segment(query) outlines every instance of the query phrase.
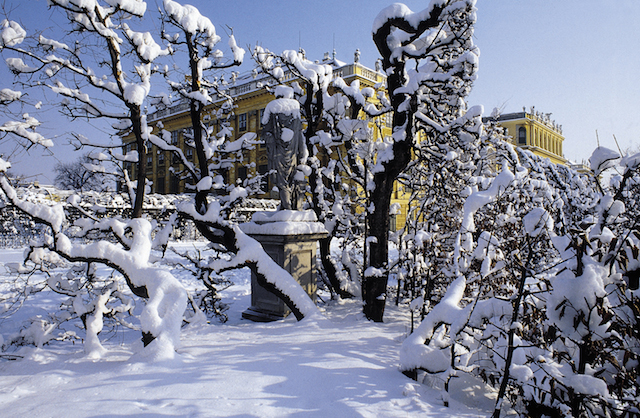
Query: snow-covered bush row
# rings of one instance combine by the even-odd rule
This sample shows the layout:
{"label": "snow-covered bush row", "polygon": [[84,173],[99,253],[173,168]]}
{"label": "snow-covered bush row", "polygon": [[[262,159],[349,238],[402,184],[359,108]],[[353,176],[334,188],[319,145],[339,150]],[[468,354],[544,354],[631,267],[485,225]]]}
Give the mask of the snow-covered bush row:
{"label": "snow-covered bush row", "polygon": [[[402,346],[401,368],[410,375],[421,369],[443,381],[445,403],[449,380],[462,373],[470,373],[497,387],[498,395],[494,416],[499,417],[503,401],[507,400],[517,409],[530,416],[619,416],[625,413],[637,413],[640,402],[638,368],[640,351],[638,278],[640,239],[637,194],[640,177],[639,154],[622,158],[612,150],[596,149],[591,160],[593,174],[580,174],[503,142],[501,129],[491,121],[481,139],[469,143],[451,141],[439,147],[444,159],[424,158],[415,170],[429,187],[414,196],[415,219],[399,239],[401,250],[398,274],[403,280],[401,294],[413,301],[412,308],[422,313],[422,322]],[[603,186],[599,176],[605,167],[618,169]],[[441,194],[454,198],[449,203]]]}
{"label": "snow-covered bush row", "polygon": [[[0,211],[0,248],[17,248],[26,246],[30,241],[42,238],[44,233],[43,226],[37,223],[30,217],[13,206],[5,206]],[[91,209],[98,218],[126,216],[130,209],[126,203],[126,196],[111,192],[86,192],[77,195],[81,198],[78,203],[80,208],[67,204],[67,210],[69,219],[72,223],[83,216],[82,212]],[[188,196],[152,195],[147,195],[145,207],[150,216],[159,221],[166,222],[175,211],[174,201],[187,200]],[[46,205],[51,205],[70,196],[71,192],[55,190],[18,188],[16,190],[18,195],[31,201]],[[175,228],[171,236],[171,240],[188,241],[203,239],[191,221],[182,220],[176,223]]]}

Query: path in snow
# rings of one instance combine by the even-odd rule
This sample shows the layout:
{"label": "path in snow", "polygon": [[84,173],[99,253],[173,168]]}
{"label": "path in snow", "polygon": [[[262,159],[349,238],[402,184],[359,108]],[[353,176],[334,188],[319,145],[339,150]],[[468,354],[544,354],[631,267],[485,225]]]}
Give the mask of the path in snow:
{"label": "path in snow", "polygon": [[42,349],[26,348],[20,352],[25,359],[0,362],[0,414],[4,417],[111,417],[115,416],[270,417],[401,417],[405,416],[466,417],[486,416],[492,405],[490,401],[474,407],[482,407],[483,411],[473,410],[455,401],[452,407],[446,409],[439,400],[439,392],[409,380],[398,371],[398,351],[409,322],[391,305],[388,310],[388,323],[376,324],[363,320],[359,301],[335,302],[326,308],[329,321],[317,323],[297,322],[292,316],[276,323],[259,324],[241,319],[240,313],[249,306],[248,273],[234,278],[238,284],[225,292],[225,300],[231,303],[228,323],[221,325],[193,325],[183,330],[179,360],[152,364],[137,361],[134,352],[141,348],[137,333],[127,331],[103,343],[110,351],[102,360],[92,361],[85,357],[81,346],[68,343],[55,343]]}

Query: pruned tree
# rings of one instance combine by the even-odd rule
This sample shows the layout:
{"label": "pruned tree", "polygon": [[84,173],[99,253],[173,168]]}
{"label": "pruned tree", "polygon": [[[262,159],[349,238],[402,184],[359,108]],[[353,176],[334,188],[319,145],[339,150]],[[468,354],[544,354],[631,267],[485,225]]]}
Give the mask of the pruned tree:
{"label": "pruned tree", "polygon": [[[386,74],[390,105],[393,110],[392,135],[389,142],[374,155],[375,165],[372,169],[372,180],[368,185],[371,201],[367,208],[369,258],[363,282],[364,311],[367,318],[376,321],[383,321],[389,271],[388,258],[389,216],[390,202],[395,182],[407,168],[413,157],[413,148],[422,141],[432,143],[458,127],[467,110],[464,98],[468,95],[477,70],[478,51],[472,39],[475,16],[475,1],[434,1],[423,12],[413,13],[404,5],[396,4],[384,9],[375,20],[373,27],[373,39],[381,55],[383,69]],[[480,113],[475,110],[467,115],[467,122],[477,127]]]}
{"label": "pruned tree", "polygon": [[[11,164],[1,159],[0,185],[9,203],[49,229],[42,241],[33,244],[29,253],[30,262],[43,264],[48,258],[86,264],[88,273],[90,265],[101,264],[118,271],[134,295],[147,300],[139,321],[146,351],[153,359],[173,357],[188,299],[186,291],[167,269],[158,266],[151,254],[157,249],[162,255],[179,216],[173,215],[165,225],[145,217],[146,157],[152,146],[171,152],[180,158],[197,193],[194,202],[177,205],[182,216],[192,220],[218,250],[232,256],[204,268],[214,273],[246,265],[250,266],[264,285],[282,297],[299,319],[319,315],[317,308],[293,278],[268,257],[261,246],[244,234],[230,218],[235,204],[245,198],[252,186],[226,185],[216,171],[231,162],[224,155],[237,155],[244,146],[253,146],[250,135],[231,144],[228,129],[215,138],[201,122],[204,107],[211,102],[209,92],[230,99],[223,90],[205,80],[203,72],[238,65],[242,60],[242,51],[231,38],[232,62],[219,64],[222,54],[212,48],[220,41],[212,24],[194,8],[166,0],[161,18],[164,26],[180,30],[187,39],[161,32],[166,47],[159,45],[149,32],[136,32],[131,27],[145,17],[146,3],[135,0],[107,1],[105,6],[98,1],[72,1],[54,0],[49,6],[61,11],[71,27],[66,39],[31,38],[14,22],[7,23],[2,34],[4,54],[11,54],[7,61],[12,71],[33,80],[65,98],[62,102],[63,111],[71,118],[97,118],[111,120],[117,136],[132,135],[135,149],[123,155],[115,150],[122,146],[102,144],[78,134],[73,136],[77,148],[97,147],[108,151],[91,154],[93,172],[108,160],[134,166],[135,180],[129,179],[127,167],[109,173],[120,176],[130,200],[130,217],[101,217],[100,208],[82,204],[82,197],[74,195],[65,202],[49,206],[20,198],[4,174]],[[159,123],[156,127],[148,125],[144,104],[161,104],[163,94],[152,89],[153,74],[161,74],[170,79],[168,67],[154,64],[160,57],[179,52],[183,46],[187,47],[189,82],[170,82],[171,88],[189,103],[194,127],[191,145],[197,150],[198,165],[191,164],[181,149],[170,144],[168,134]],[[104,317],[116,311],[123,313],[131,312],[118,287],[118,274],[102,282],[89,273],[47,283],[50,289],[79,300],[68,307],[84,322],[87,334],[85,349],[90,355],[100,355],[103,349],[98,338]],[[34,143],[50,144],[22,124],[7,127]],[[220,112],[227,114],[232,110],[231,100],[225,100]],[[71,225],[68,209],[81,216]],[[107,50],[105,57],[85,52]],[[37,126],[36,121],[27,120],[28,127]],[[86,283],[103,283],[96,288]],[[212,195],[222,195],[216,200],[211,200]]]}
{"label": "pruned tree", "polygon": [[[131,200],[131,219],[100,219],[94,211],[81,208],[78,196],[72,196],[66,203],[48,206],[20,199],[4,174],[9,164],[2,160],[0,186],[10,203],[29,216],[48,227],[48,232],[40,243],[34,243],[29,253],[31,258],[62,257],[70,262],[99,263],[113,268],[122,275],[133,294],[147,300],[141,318],[143,341],[155,358],[172,357],[179,340],[179,333],[186,301],[186,292],[178,281],[166,270],[153,266],[150,260],[151,251],[168,234],[160,234],[155,242],[151,240],[152,230],[158,226],[143,217],[146,175],[145,156],[148,129],[142,107],[151,88],[151,76],[155,69],[152,63],[158,56],[170,53],[155,42],[149,33],[132,31],[128,25],[140,20],[146,12],[146,3],[139,1],[111,1],[104,5],[98,1],[76,1],[52,0],[49,4],[69,26],[68,43],[40,36],[26,39],[26,33],[16,22],[6,22],[2,34],[4,55],[13,55],[5,59],[10,69],[19,76],[40,77],[43,85],[65,98],[62,102],[63,110],[71,118],[84,117],[112,120],[116,129],[131,129],[138,149],[135,154],[124,156],[112,151],[113,159],[136,164],[137,181],[131,182],[124,173]],[[87,317],[87,353],[98,356],[102,350],[98,339],[106,302],[117,289],[108,282],[89,310],[81,313]],[[67,207],[75,207],[82,215],[81,228],[68,229]],[[32,141],[37,140],[31,131],[23,136]],[[106,51],[106,56],[92,55],[96,50]],[[78,136],[83,145],[90,145],[86,138]],[[77,237],[90,238],[88,243],[76,240]],[[70,289],[54,288],[60,292],[78,288],[72,285]],[[61,282],[52,287],[65,286],[70,282]],[[99,239],[90,239],[97,234]]]}
{"label": "pruned tree", "polygon": [[[150,134],[149,139],[159,148],[177,153],[181,157],[196,190],[194,201],[179,205],[178,210],[182,216],[194,221],[198,229],[216,248],[219,253],[227,254],[228,258],[215,257],[207,268],[216,273],[248,266],[253,272],[261,285],[281,298],[298,319],[319,315],[317,308],[291,275],[280,267],[267,255],[258,242],[243,233],[231,216],[237,204],[259,189],[260,181],[241,185],[225,184],[220,174],[231,162],[242,163],[242,150],[255,146],[255,134],[247,133],[232,143],[229,139],[231,132],[228,128],[222,129],[216,137],[204,124],[203,117],[207,106],[214,106],[212,95],[221,103],[214,113],[220,119],[233,113],[233,101],[215,72],[240,65],[243,61],[244,49],[238,47],[232,33],[229,37],[228,43],[232,58],[225,61],[223,52],[214,49],[221,39],[216,33],[214,26],[192,6],[183,6],[171,0],[165,0],[163,17],[164,27],[162,36],[174,49],[186,48],[189,72],[186,83],[169,80],[170,88],[189,104],[189,113],[193,130],[192,140],[196,151],[198,166],[194,166],[185,159],[181,150],[168,145],[166,130],[158,136]],[[178,30],[180,34],[170,34],[169,30]]]}

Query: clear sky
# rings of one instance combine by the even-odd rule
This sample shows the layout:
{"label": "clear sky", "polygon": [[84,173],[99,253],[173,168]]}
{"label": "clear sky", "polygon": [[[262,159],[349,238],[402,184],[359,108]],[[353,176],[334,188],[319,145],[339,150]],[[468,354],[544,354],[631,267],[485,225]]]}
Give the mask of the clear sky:
{"label": "clear sky", "polygon": [[[503,113],[521,111],[523,106],[552,114],[551,118],[563,126],[565,157],[575,161],[587,159],[596,146],[596,131],[601,145],[616,149],[614,134],[623,148],[640,148],[640,84],[637,79],[640,69],[640,0],[527,0],[478,0],[475,40],[481,51],[479,77],[469,98],[469,105],[483,104],[487,115],[495,107],[502,108]],[[287,0],[268,1],[246,0],[224,1],[191,0],[216,26],[223,38],[227,26],[232,27],[238,43],[246,47],[257,43],[275,52],[303,47],[309,59],[322,59],[323,54],[336,49],[338,59],[351,63],[356,47],[361,51],[361,63],[372,68],[378,55],[371,38],[371,29],[374,18],[391,1]],[[28,28],[56,27],[44,0],[5,0],[6,10],[12,10],[10,17]],[[41,131],[63,143],[71,125],[57,115],[49,115],[42,120],[47,124]],[[19,156],[16,172],[45,173],[43,181],[47,181],[49,167],[45,163],[33,165],[33,153]],[[428,5],[427,1],[412,0],[404,2],[414,11],[422,10]],[[161,2],[147,1],[150,10],[156,9]],[[73,159],[66,148],[59,159]],[[2,72],[3,87],[12,79]],[[0,152],[6,152],[6,145],[0,144]]]}

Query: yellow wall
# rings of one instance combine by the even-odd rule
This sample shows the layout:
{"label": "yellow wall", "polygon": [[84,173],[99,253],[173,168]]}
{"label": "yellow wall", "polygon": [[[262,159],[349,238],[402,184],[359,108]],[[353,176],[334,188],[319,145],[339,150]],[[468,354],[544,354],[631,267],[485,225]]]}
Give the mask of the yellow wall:
{"label": "yellow wall", "polygon": [[[515,145],[527,149],[558,164],[565,164],[566,160],[562,156],[563,137],[559,126],[540,114],[521,112],[501,116],[499,122],[507,131]],[[260,79],[245,77],[231,87],[230,91],[235,100],[234,116],[230,120],[234,135],[229,140],[235,140],[247,132],[255,132],[260,140],[261,125],[260,118],[263,110],[274,97],[263,88]],[[152,191],[156,193],[182,193],[191,191],[185,187],[184,179],[172,184],[172,174],[168,168],[173,164],[175,171],[181,171],[184,167],[167,152],[161,152],[153,145],[150,150],[151,162],[147,167],[148,176],[153,182]],[[244,151],[243,162],[230,161],[224,174],[228,183],[235,183],[245,176],[252,177],[260,171],[265,172],[267,164],[266,148],[262,145],[256,145],[253,150]],[[191,127],[188,108],[185,104],[178,104],[168,109],[149,115],[149,125],[154,126],[160,119],[167,131],[177,131],[178,145],[187,153],[190,147],[186,146],[183,131]],[[342,66],[334,69],[334,76],[343,78],[348,85],[354,80],[359,80],[361,87],[372,87],[384,81],[384,75],[355,63]],[[393,216],[392,222],[397,230],[404,226],[407,218],[409,193],[396,182],[392,202],[401,204],[400,213]],[[382,127],[382,134],[377,128],[373,129],[373,140],[378,141],[391,134],[390,118],[381,117],[376,120]],[[213,104],[206,109],[204,122],[215,125],[215,109],[221,104]],[[273,186],[268,182],[265,193],[254,197],[263,198],[278,198],[271,190]],[[519,143],[519,128],[525,129],[525,143]],[[133,139],[131,135],[123,138],[125,151]],[[329,158],[337,158],[336,155],[328,156],[317,156],[327,163]],[[195,151],[192,147],[192,163],[197,164]],[[240,125],[242,118],[246,118],[246,128]],[[164,154],[164,165],[162,164],[160,154]],[[134,178],[133,170],[129,169],[131,178]],[[292,81],[289,73],[288,83]],[[374,120],[370,126],[374,127]]]}
{"label": "yellow wall", "polygon": [[[530,150],[534,153],[544,158],[549,158],[552,163],[559,164],[566,164],[567,162],[563,155],[563,143],[564,139],[560,128],[547,118],[537,116],[528,112],[522,112],[515,114],[507,114],[500,117],[499,122],[502,127],[506,129],[508,137],[509,135],[513,144],[524,149]],[[524,129],[525,134],[523,139],[520,134],[521,128]]]}

